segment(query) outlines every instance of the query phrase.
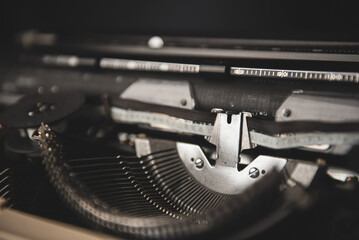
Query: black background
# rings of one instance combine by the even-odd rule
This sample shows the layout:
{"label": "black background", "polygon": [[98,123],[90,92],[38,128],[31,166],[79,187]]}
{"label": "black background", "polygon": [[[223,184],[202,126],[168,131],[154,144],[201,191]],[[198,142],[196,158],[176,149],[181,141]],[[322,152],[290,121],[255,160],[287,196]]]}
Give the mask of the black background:
{"label": "black background", "polygon": [[40,31],[55,32],[67,34],[96,33],[155,35],[198,36],[241,38],[316,40],[358,41],[358,33],[359,25],[357,8],[355,2],[329,0],[325,1],[239,1],[208,1],[155,1],[150,0],[146,1],[26,1],[22,2],[10,1],[0,3],[0,18],[1,34],[4,35],[22,30],[35,29]]}

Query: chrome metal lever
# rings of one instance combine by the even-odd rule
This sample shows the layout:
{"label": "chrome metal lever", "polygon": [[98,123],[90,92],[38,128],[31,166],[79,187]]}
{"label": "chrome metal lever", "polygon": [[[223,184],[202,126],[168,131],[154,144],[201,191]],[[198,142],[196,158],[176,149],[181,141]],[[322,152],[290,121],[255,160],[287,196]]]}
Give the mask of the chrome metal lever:
{"label": "chrome metal lever", "polygon": [[251,114],[247,112],[242,112],[238,114],[231,114],[218,112],[214,125],[211,137],[209,138],[209,142],[216,145],[216,165],[221,166],[236,168],[237,169],[240,154],[242,150],[249,149],[253,147],[250,141],[249,133],[247,125],[246,117],[251,117]]}

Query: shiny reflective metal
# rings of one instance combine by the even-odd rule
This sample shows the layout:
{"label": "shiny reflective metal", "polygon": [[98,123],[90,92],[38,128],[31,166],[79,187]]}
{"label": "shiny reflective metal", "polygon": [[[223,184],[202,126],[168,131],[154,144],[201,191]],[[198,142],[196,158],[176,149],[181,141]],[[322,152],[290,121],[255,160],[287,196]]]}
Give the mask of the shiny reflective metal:
{"label": "shiny reflective metal", "polygon": [[327,170],[327,174],[334,179],[344,182],[347,181],[348,178],[355,178],[359,179],[359,173],[350,170],[334,167],[329,167]]}
{"label": "shiny reflective metal", "polygon": [[186,81],[170,81],[151,79],[145,79],[140,79],[129,86],[120,96],[123,99],[127,99],[145,102],[155,104],[175,107],[189,109],[194,109],[195,103],[191,93],[190,84]]}
{"label": "shiny reflective metal", "polygon": [[237,168],[238,163],[239,159],[239,155],[242,150],[252,148],[249,135],[246,118],[252,115],[249,113],[229,114],[218,112],[213,128],[212,134],[208,141],[215,145],[216,145],[216,165],[219,165],[228,167]]}
{"label": "shiny reflective metal", "polygon": [[253,178],[257,178],[258,177],[260,173],[258,169],[255,167],[253,167],[249,169],[249,176]]}
{"label": "shiny reflective metal", "polygon": [[197,158],[194,163],[197,168],[199,169],[203,168],[204,164],[204,162],[201,158]]}
{"label": "shiny reflective metal", "polygon": [[359,96],[350,98],[344,95],[326,95],[310,92],[298,91],[294,91],[281,105],[276,112],[276,121],[280,122],[289,121],[318,121],[338,123],[339,122],[354,122],[359,121]]}
{"label": "shiny reflective metal", "polygon": [[175,63],[171,62],[144,61],[138,60],[127,59],[107,58],[101,58],[99,64],[101,68],[106,69],[124,70],[133,71],[161,72],[170,72],[183,73],[198,74],[200,71],[200,65],[196,64]]}
{"label": "shiny reflective metal", "polygon": [[[207,158],[199,146],[196,145],[178,142],[177,147],[178,153],[184,165],[194,178],[203,185],[213,191],[224,194],[232,195],[241,193],[245,190],[250,187],[264,175],[274,170],[280,171],[285,165],[287,161],[286,159],[267,156],[260,156],[255,159],[246,167],[242,171],[238,171],[237,168],[225,166],[220,164],[213,166],[210,164]],[[248,174],[249,170],[254,167],[260,171],[258,178],[253,178]],[[204,164],[200,171],[198,169],[191,159],[202,159]]]}

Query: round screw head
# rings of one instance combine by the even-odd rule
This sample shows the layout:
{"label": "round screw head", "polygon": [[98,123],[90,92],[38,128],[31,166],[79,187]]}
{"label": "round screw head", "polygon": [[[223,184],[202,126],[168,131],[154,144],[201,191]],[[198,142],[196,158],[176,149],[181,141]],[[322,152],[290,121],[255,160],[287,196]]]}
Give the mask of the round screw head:
{"label": "round screw head", "polygon": [[181,101],[180,102],[182,106],[186,106],[187,104],[187,100],[185,99],[181,99]]}
{"label": "round screw head", "polygon": [[283,109],[282,111],[282,115],[285,117],[290,117],[291,113],[292,113],[291,110],[286,108],[287,109]]}
{"label": "round screw head", "polygon": [[204,161],[202,159],[198,158],[197,158],[194,163],[196,167],[200,169],[203,168],[204,164]]}
{"label": "round screw head", "polygon": [[249,176],[252,178],[257,178],[258,177],[260,173],[258,169],[255,167],[253,167],[249,169]]}

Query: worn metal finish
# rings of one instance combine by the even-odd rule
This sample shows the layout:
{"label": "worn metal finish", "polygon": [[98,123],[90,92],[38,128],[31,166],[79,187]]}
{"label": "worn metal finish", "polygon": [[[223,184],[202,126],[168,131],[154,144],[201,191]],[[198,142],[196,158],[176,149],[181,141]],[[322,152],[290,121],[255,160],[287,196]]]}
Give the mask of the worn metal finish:
{"label": "worn metal finish", "polygon": [[348,96],[340,95],[326,95],[300,91],[294,91],[282,104],[278,109],[276,113],[276,121],[280,122],[291,121],[319,121],[335,123],[344,122],[355,122],[359,121],[359,97],[357,94],[356,98],[349,98]]}
{"label": "worn metal finish", "polygon": [[140,79],[129,86],[120,96],[123,99],[127,99],[162,105],[182,108],[189,109],[193,109],[195,105],[195,102],[192,96],[190,88],[190,84],[186,81],[168,81],[152,79]]}
{"label": "worn metal finish", "polygon": [[[250,187],[264,175],[275,169],[279,171],[284,167],[287,161],[286,159],[266,156],[260,156],[255,159],[246,167],[242,171],[238,171],[237,168],[220,165],[212,166],[199,146],[191,144],[177,142],[177,147],[178,153],[183,163],[187,169],[196,180],[209,189],[216,192],[230,195],[239,194]],[[252,178],[249,173],[249,170],[254,167],[256,168],[261,172],[257,178]],[[204,159],[204,166],[200,169],[196,167],[192,160],[193,159]],[[262,175],[263,169],[265,173]]]}
{"label": "worn metal finish", "polygon": [[241,143],[241,132],[242,114],[234,114],[230,116],[224,113],[218,113],[216,119],[211,137],[210,142],[216,145],[216,157],[217,155],[216,165],[220,165],[222,166],[236,168],[238,163]]}

